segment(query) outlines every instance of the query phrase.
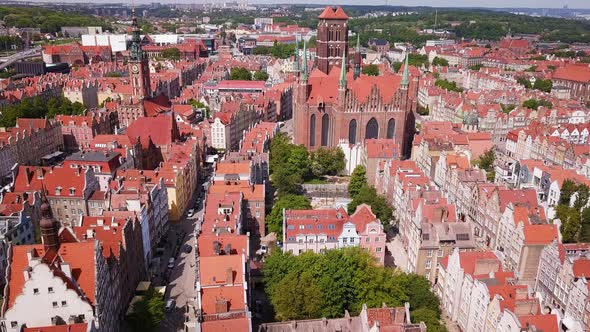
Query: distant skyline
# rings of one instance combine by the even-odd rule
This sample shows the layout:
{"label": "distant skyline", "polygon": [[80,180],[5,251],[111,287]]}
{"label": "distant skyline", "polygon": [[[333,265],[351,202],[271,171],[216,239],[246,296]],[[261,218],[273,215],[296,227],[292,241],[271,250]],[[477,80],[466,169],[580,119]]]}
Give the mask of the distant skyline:
{"label": "distant skyline", "polygon": [[[311,4],[334,5],[385,5],[387,3],[392,6],[419,6],[442,7],[476,7],[499,8],[561,8],[566,5],[571,9],[590,9],[590,0],[484,0],[418,0],[410,1],[388,0],[366,0],[361,2],[358,0],[318,0],[314,1],[306,0],[247,0],[248,3],[257,4]],[[219,3],[235,1],[241,2],[245,0],[140,0],[133,0],[137,4],[145,4],[155,2],[159,2],[164,4],[177,3]],[[36,0],[40,2],[84,3],[80,0]],[[117,0],[95,0],[94,3],[131,3],[131,0],[115,1]]]}

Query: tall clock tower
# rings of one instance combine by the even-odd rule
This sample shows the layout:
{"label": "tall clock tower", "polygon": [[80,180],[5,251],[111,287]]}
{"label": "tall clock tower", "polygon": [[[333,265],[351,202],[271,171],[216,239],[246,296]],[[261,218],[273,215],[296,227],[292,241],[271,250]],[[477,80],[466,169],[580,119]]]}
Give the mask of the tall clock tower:
{"label": "tall clock tower", "polygon": [[132,95],[136,98],[142,99],[151,97],[151,88],[150,79],[149,62],[148,58],[142,50],[141,45],[140,30],[137,23],[137,19],[135,14],[135,10],[133,10],[132,22],[132,40],[128,64],[132,88]]}

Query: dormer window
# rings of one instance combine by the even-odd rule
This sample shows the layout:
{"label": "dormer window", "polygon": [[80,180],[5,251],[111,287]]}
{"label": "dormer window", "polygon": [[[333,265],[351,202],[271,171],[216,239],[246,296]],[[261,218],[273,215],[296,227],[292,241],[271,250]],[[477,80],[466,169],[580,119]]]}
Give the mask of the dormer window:
{"label": "dormer window", "polygon": [[75,194],[75,188],[70,188],[69,191],[69,195],[72,196]]}
{"label": "dormer window", "polygon": [[58,186],[58,187],[55,188],[55,194],[57,195],[61,195],[62,188]]}

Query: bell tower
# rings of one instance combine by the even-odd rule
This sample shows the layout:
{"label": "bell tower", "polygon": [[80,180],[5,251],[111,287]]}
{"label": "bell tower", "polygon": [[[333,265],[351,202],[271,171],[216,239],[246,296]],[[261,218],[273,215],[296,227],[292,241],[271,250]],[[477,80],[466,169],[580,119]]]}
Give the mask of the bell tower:
{"label": "bell tower", "polygon": [[348,16],[341,7],[334,8],[327,6],[320,15],[317,32],[316,56],[318,69],[327,74],[328,74],[332,67],[340,67],[343,55],[348,53]]}
{"label": "bell tower", "polygon": [[133,9],[132,18],[132,41],[130,49],[128,65],[132,88],[132,97],[142,99],[151,97],[151,88],[149,66],[149,60],[141,48],[140,30],[137,23],[137,18],[135,14],[135,9]]}

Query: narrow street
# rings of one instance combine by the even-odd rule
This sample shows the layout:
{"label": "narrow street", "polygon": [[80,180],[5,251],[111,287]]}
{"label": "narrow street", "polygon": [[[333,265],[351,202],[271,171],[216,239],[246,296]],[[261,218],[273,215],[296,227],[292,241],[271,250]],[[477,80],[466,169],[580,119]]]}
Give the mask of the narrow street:
{"label": "narrow street", "polygon": [[[160,325],[158,331],[162,332],[179,331],[184,331],[185,314],[188,308],[193,306],[196,295],[195,285],[196,275],[195,265],[196,261],[195,239],[194,232],[200,228],[200,223],[197,221],[202,219],[204,211],[204,206],[198,196],[203,186],[199,185],[195,194],[191,202],[197,202],[193,217],[188,217],[186,213],[181,221],[175,223],[171,223],[168,233],[166,235],[166,249],[161,259],[161,267],[162,275],[167,277],[165,301],[171,300],[175,300],[175,308],[166,312],[166,316]],[[175,258],[174,267],[168,270],[168,261],[171,256]]]}

